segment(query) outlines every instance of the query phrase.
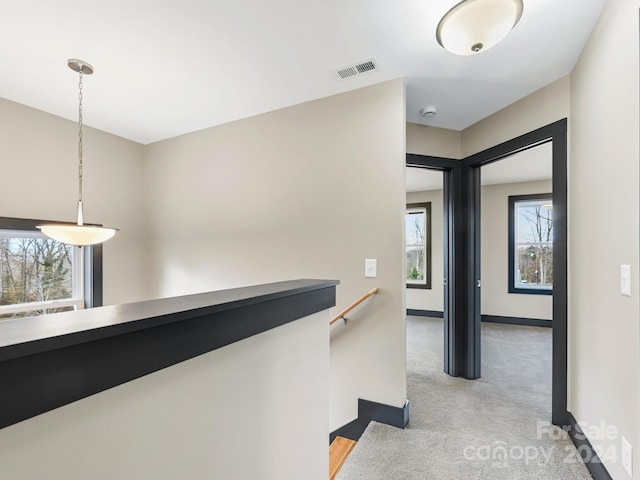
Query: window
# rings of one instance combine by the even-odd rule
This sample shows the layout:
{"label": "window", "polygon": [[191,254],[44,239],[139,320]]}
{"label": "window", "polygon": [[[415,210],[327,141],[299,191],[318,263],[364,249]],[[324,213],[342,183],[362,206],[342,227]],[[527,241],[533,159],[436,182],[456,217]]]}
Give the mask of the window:
{"label": "window", "polygon": [[509,293],[540,294],[552,295],[553,287],[553,239],[552,194],[543,194],[516,196],[509,196]]}
{"label": "window", "polygon": [[0,217],[0,320],[13,318],[80,309],[101,304],[101,246],[75,247],[47,238],[34,227],[42,221],[8,218]]}
{"label": "window", "polygon": [[420,288],[431,289],[431,202],[422,203],[408,204],[405,217],[406,253],[406,280],[408,288]]}

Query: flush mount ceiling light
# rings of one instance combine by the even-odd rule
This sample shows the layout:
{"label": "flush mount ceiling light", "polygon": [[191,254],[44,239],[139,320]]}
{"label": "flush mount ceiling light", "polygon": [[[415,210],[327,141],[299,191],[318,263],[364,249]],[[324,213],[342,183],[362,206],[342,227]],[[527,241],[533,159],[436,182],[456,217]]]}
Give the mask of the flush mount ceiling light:
{"label": "flush mount ceiling light", "polygon": [[93,245],[104,242],[114,236],[117,229],[83,224],[83,209],[82,198],[83,190],[82,186],[83,174],[83,137],[82,128],[83,124],[82,107],[83,93],[82,95],[83,81],[83,75],[89,75],[93,73],[93,67],[89,64],[81,60],[73,59],[68,59],[68,67],[79,73],[79,107],[78,124],[79,128],[78,139],[78,157],[79,161],[78,172],[78,199],[77,220],[77,224],[69,223],[45,224],[37,226],[45,235],[60,242],[72,245],[81,246]]}
{"label": "flush mount ceiling light", "polygon": [[523,10],[522,0],[464,0],[447,12],[438,25],[436,35],[438,43],[447,50],[457,55],[474,55],[488,50],[504,39],[520,20]]}

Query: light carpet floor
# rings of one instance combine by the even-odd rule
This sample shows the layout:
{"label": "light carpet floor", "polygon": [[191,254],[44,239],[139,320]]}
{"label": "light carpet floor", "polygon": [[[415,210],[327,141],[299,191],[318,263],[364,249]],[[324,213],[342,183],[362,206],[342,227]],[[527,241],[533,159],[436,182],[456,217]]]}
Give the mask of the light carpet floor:
{"label": "light carpet floor", "polygon": [[549,425],[551,409],[551,329],[485,323],[482,327],[482,378],[474,381],[451,377],[442,372],[443,360],[443,319],[407,317],[407,377],[410,406],[410,421],[406,431],[372,421],[338,475],[337,480],[424,480],[509,479],[564,480],[591,479],[566,432]]}

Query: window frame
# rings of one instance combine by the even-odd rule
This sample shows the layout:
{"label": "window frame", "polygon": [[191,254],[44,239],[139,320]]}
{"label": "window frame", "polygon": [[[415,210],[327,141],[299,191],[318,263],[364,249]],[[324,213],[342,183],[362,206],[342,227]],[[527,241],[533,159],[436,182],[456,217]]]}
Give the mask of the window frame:
{"label": "window frame", "polygon": [[[418,203],[414,203],[406,204],[405,215],[405,223],[404,228],[406,232],[406,214],[413,209],[424,209],[425,219],[425,278],[424,283],[412,283],[406,282],[406,288],[427,289],[432,289],[432,260],[431,249],[432,241],[431,218],[431,202],[420,202]],[[405,237],[405,254],[404,252],[406,262],[406,248],[409,245]],[[405,277],[406,275],[406,266],[405,268]]]}
{"label": "window frame", "polygon": [[[508,211],[508,233],[509,237],[508,242],[508,293],[540,295],[553,295],[553,284],[551,288],[545,287],[528,287],[526,288],[516,287],[515,278],[515,256],[516,234],[515,230],[516,226],[516,204],[519,202],[537,200],[546,200],[553,202],[553,193],[542,193],[540,194],[514,195],[508,197],[509,204]],[[555,246],[555,237],[551,244]]]}
{"label": "window frame", "polygon": [[[74,269],[83,268],[83,284],[78,286],[83,293],[83,308],[90,308],[102,306],[103,300],[103,278],[102,244],[80,247],[82,257],[80,262],[74,262]],[[37,225],[63,222],[6,217],[0,217],[0,232],[4,230],[31,232],[40,232],[36,227]],[[80,307],[78,300],[67,299],[42,302],[19,304],[21,308],[16,311],[24,311],[30,309],[36,310],[46,306],[50,308],[69,306]],[[3,313],[13,313],[14,308],[7,308]]]}

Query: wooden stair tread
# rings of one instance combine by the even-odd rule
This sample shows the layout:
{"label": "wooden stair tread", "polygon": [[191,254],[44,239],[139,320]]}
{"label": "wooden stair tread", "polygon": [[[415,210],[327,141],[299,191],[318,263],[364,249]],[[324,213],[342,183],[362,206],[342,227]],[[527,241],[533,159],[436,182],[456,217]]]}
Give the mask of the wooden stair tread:
{"label": "wooden stair tread", "polygon": [[348,456],[356,445],[355,441],[343,437],[337,436],[329,447],[329,479],[334,480]]}

